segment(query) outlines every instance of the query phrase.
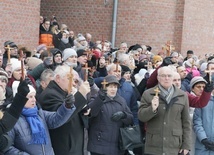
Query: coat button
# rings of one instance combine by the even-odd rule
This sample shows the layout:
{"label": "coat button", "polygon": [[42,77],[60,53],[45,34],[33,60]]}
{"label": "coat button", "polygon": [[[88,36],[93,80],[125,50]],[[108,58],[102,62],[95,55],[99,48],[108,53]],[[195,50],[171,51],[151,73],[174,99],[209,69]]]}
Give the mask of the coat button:
{"label": "coat button", "polygon": [[163,137],[163,140],[166,140],[166,137]]}
{"label": "coat button", "polygon": [[164,125],[166,125],[166,122],[164,122]]}
{"label": "coat button", "polygon": [[163,107],[164,110],[167,108]]}

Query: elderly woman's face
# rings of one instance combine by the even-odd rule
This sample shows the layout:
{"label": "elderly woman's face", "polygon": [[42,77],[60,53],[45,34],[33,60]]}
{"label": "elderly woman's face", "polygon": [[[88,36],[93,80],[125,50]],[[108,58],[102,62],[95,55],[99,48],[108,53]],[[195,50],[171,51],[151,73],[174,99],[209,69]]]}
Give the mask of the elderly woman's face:
{"label": "elderly woman's face", "polygon": [[116,95],[118,88],[118,84],[114,83],[109,84],[106,88],[107,90],[107,95],[111,97],[117,96]]}

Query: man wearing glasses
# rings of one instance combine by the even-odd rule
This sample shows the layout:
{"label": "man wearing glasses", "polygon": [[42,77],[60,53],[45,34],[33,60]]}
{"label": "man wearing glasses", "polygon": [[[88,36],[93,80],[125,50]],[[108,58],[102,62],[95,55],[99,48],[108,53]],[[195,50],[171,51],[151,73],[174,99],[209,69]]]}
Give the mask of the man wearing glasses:
{"label": "man wearing glasses", "polygon": [[[139,108],[138,115],[139,120],[146,123],[146,134],[145,153],[150,155],[153,154],[165,154],[176,155],[180,153],[184,155],[189,154],[190,147],[191,141],[191,125],[189,113],[189,102],[186,93],[181,90],[173,85],[173,71],[169,66],[165,66],[160,68],[159,67],[157,79],[158,81],[158,85],[145,91],[141,99],[141,104]],[[158,87],[158,93],[154,92]]]}

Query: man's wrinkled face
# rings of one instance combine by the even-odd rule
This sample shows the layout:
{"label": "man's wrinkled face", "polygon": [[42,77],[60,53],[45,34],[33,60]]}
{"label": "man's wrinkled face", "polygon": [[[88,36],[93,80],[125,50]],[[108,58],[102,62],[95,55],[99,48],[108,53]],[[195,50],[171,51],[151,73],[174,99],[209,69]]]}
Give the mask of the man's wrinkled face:
{"label": "man's wrinkled face", "polygon": [[115,64],[115,66],[114,64],[108,73],[108,75],[113,75],[117,77],[117,80],[120,80],[121,78],[121,66]]}
{"label": "man's wrinkled face", "polygon": [[173,74],[172,70],[168,68],[165,68],[163,69],[159,72],[158,77],[157,76],[160,85],[166,89],[170,88],[172,86],[173,82]]}
{"label": "man's wrinkled face", "polygon": [[182,79],[183,79],[187,76],[187,72],[185,68],[186,67],[181,66],[177,68],[177,72],[178,72],[181,78]]}

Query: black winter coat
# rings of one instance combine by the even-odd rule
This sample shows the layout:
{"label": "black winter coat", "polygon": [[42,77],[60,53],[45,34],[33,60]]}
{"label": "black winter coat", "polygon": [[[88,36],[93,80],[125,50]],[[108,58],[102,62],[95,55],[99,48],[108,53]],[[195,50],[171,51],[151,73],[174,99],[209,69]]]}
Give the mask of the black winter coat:
{"label": "black winter coat", "polygon": [[[118,94],[113,98],[113,100],[108,97],[103,101],[104,100],[101,100],[99,96],[91,103],[90,102],[89,106],[91,109],[91,117],[89,121],[89,133],[88,150],[95,153],[106,155],[118,155],[121,153],[119,149],[119,129],[125,125],[129,125],[133,123],[133,117],[132,113],[127,105],[125,100]],[[118,111],[124,111],[127,117],[117,122],[111,120],[111,116]]]}
{"label": "black winter coat", "polygon": [[[80,113],[79,113],[86,104],[87,102],[85,98],[78,92],[74,95],[76,103],[75,101],[76,110],[71,117],[67,123],[58,128],[50,130],[49,129],[53,148],[55,153],[55,155],[83,155],[84,137],[84,127],[82,121],[83,118]],[[48,85],[46,89],[43,91],[39,97],[39,101],[41,105],[44,110],[52,111],[56,111],[61,104],[63,103],[67,93],[60,88],[55,81],[51,81]]]}

